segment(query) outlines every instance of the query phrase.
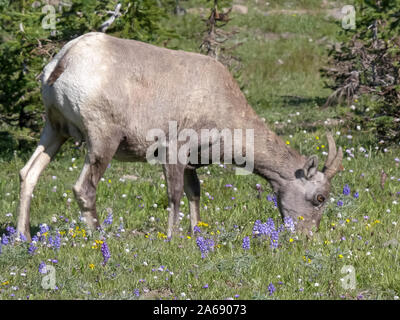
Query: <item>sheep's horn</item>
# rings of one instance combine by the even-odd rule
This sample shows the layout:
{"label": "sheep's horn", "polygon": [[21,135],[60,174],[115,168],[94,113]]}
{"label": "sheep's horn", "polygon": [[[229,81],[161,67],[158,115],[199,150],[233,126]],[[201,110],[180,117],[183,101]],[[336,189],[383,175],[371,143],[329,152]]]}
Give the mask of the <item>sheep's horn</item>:
{"label": "sheep's horn", "polygon": [[328,156],[324,165],[323,172],[329,181],[330,180],[331,180],[336,173],[338,172],[341,167],[343,156],[342,148],[340,146],[338,150],[337,151],[336,144],[331,133],[327,133],[327,136],[329,148]]}

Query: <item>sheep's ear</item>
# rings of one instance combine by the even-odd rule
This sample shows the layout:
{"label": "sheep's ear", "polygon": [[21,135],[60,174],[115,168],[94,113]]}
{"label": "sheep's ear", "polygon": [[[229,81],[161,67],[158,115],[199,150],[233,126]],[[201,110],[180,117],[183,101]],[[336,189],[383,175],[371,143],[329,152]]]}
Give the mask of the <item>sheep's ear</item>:
{"label": "sheep's ear", "polygon": [[315,155],[313,155],[308,158],[303,168],[304,175],[306,179],[310,179],[317,173],[318,169],[318,157]]}

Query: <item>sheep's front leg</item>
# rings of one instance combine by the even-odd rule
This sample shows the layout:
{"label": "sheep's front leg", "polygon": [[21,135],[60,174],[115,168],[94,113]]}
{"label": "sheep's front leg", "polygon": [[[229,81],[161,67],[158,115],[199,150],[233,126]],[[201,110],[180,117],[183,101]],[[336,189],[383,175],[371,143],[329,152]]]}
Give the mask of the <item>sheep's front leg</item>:
{"label": "sheep's front leg", "polygon": [[184,190],[189,201],[190,219],[191,224],[190,227],[190,232],[194,233],[193,232],[195,226],[199,223],[200,219],[200,183],[195,169],[187,168],[184,171]]}
{"label": "sheep's front leg", "polygon": [[119,141],[113,141],[108,144],[100,144],[102,145],[89,148],[82,171],[76,183],[73,188],[74,193],[81,210],[83,218],[90,229],[94,230],[100,227],[100,225],[96,210],[96,194],[97,186],[100,180],[112,159],[119,144]]}
{"label": "sheep's front leg", "polygon": [[180,201],[182,197],[184,184],[184,166],[178,164],[170,165],[172,164],[163,165],[163,170],[167,186],[167,190],[169,206],[168,228],[167,233],[167,237],[171,238],[173,234],[176,234],[179,223],[179,213]]}

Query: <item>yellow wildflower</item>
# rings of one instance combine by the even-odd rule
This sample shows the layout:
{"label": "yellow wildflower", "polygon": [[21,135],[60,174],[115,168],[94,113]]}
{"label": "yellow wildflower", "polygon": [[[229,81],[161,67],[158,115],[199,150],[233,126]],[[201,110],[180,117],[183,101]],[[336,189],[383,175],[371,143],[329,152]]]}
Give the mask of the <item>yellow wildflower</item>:
{"label": "yellow wildflower", "polygon": [[338,256],[339,259],[342,259],[343,257],[342,253],[341,255],[340,253]]}
{"label": "yellow wildflower", "polygon": [[168,236],[161,232],[158,232],[157,237],[160,239],[166,239],[167,237]]}
{"label": "yellow wildflower", "polygon": [[286,143],[288,145],[290,145],[290,141],[287,140]]}
{"label": "yellow wildflower", "polygon": [[303,216],[299,216],[298,219],[300,220],[304,220],[304,217]]}
{"label": "yellow wildflower", "polygon": [[197,225],[199,227],[208,227],[209,225],[207,223],[200,221],[199,221]]}
{"label": "yellow wildflower", "polygon": [[190,241],[191,237],[192,236],[187,236],[187,240],[188,238]]}
{"label": "yellow wildflower", "polygon": [[95,265],[93,264],[89,264],[89,267],[92,271],[95,267]]}
{"label": "yellow wildflower", "polygon": [[295,240],[292,238],[290,238],[289,241],[291,243]]}
{"label": "yellow wildflower", "polygon": [[5,281],[1,283],[1,284],[5,286],[5,285],[9,285],[9,281]]}

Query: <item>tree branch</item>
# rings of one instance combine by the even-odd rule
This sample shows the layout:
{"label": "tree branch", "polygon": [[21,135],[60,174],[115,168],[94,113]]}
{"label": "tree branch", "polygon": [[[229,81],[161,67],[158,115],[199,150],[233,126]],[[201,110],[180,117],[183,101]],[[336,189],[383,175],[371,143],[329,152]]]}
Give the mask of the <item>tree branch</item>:
{"label": "tree branch", "polygon": [[108,19],[100,26],[99,31],[105,33],[108,28],[114,23],[115,19],[122,15],[120,12],[121,6],[122,6],[121,3],[118,3],[115,8],[114,12],[110,11],[106,12],[112,16]]}

